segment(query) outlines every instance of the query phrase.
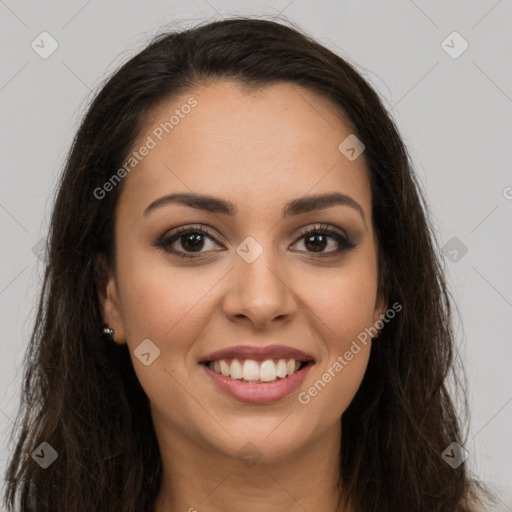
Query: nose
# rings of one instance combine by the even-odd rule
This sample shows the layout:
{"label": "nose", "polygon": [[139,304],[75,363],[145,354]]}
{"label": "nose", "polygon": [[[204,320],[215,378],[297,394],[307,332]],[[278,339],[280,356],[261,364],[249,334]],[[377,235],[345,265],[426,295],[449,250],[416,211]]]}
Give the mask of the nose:
{"label": "nose", "polygon": [[265,249],[255,261],[249,263],[239,256],[235,257],[235,267],[229,274],[229,288],[223,303],[224,314],[230,321],[250,323],[253,327],[262,328],[271,326],[274,322],[286,323],[292,318],[297,310],[297,298],[293,288],[293,284],[288,274],[284,272],[284,264],[273,257],[271,250]]}

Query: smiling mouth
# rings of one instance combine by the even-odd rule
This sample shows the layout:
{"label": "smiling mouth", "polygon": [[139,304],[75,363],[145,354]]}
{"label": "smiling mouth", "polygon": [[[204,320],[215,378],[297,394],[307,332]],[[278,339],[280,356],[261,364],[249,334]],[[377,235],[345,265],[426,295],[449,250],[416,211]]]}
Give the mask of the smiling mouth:
{"label": "smiling mouth", "polygon": [[286,379],[306,367],[314,364],[314,360],[304,361],[296,360],[292,358],[268,359],[262,361],[258,361],[251,359],[223,359],[212,361],[204,361],[203,364],[216,373],[241,382],[265,384]]}

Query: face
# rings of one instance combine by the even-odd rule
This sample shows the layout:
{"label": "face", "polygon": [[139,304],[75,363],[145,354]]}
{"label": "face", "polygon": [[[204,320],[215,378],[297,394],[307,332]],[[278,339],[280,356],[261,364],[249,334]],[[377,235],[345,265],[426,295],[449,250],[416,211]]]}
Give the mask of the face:
{"label": "face", "polygon": [[[351,161],[337,148],[352,132],[331,103],[296,85],[280,84],[249,92],[234,83],[219,81],[159,105],[152,113],[135,151],[145,144],[149,149],[127,176],[116,208],[116,268],[101,296],[104,319],[114,330],[116,343],[127,343],[137,377],[149,398],[153,420],[158,436],[186,440],[206,453],[235,457],[248,441],[269,461],[294,453],[339,425],[340,417],[351,402],[364,376],[372,343],[357,341],[364,329],[372,327],[388,307],[377,295],[377,244],[372,222],[371,193],[363,154]],[[208,197],[186,204],[166,197],[175,194],[194,194]],[[336,201],[296,201],[325,195]],[[233,352],[217,355],[212,353],[235,347]]]}

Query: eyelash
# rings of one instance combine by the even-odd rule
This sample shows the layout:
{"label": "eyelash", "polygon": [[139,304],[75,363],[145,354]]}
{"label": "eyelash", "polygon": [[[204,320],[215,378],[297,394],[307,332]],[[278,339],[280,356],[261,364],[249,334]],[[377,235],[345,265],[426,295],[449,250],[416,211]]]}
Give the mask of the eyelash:
{"label": "eyelash", "polygon": [[[153,245],[168,253],[171,253],[181,258],[197,258],[201,257],[201,252],[195,253],[194,255],[178,251],[174,249],[168,249],[175,241],[180,239],[184,234],[201,234],[215,241],[212,234],[200,226],[186,226],[178,228],[170,234],[161,236]],[[334,251],[319,253],[310,252],[311,256],[315,258],[319,258],[331,256],[354,249],[356,245],[344,236],[337,232],[329,228],[329,226],[323,224],[318,227],[303,230],[300,234],[299,240],[307,236],[320,235],[326,235],[331,237],[341,246]],[[298,251],[301,252],[308,252],[310,251]]]}

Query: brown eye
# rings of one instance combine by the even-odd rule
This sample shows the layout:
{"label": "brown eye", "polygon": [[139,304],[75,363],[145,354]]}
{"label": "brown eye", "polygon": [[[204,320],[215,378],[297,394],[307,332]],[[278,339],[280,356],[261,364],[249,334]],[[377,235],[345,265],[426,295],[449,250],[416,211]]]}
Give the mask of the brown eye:
{"label": "brown eye", "polygon": [[329,236],[328,235],[315,233],[316,234],[310,234],[304,237],[304,244],[307,249],[313,252],[323,252],[325,248],[326,248],[328,244],[328,240]]}
{"label": "brown eye", "polygon": [[181,235],[177,240],[181,242],[181,247],[187,251],[197,252],[201,250],[204,246],[204,235],[202,234],[192,232],[186,235]]}
{"label": "brown eye", "polygon": [[[209,250],[203,251],[207,240],[214,242],[214,248],[218,248],[221,246],[215,242],[212,235],[207,231],[201,227],[194,227],[188,226],[176,230],[161,237],[154,245],[169,253],[185,258],[193,258],[198,257]],[[197,256],[193,254],[195,252]]]}
{"label": "brown eye", "polygon": [[[306,248],[306,252],[310,252],[319,256],[325,256],[337,254],[347,250],[353,249],[356,245],[343,235],[333,230],[326,226],[320,226],[320,227],[307,230],[303,232],[299,240],[304,239],[303,243]],[[325,250],[330,244],[330,239],[334,241],[334,250]]]}
{"label": "brown eye", "polygon": [[[197,258],[206,253],[223,248],[215,240],[212,234],[200,226],[185,226],[163,235],[153,244],[166,252],[182,258]],[[352,249],[357,246],[345,236],[327,226],[322,226],[303,231],[300,238],[292,247],[296,247],[300,240],[304,239],[302,243],[305,245],[305,251],[300,250],[299,252],[305,252],[317,257],[324,257],[333,256],[348,250]],[[208,244],[209,240],[213,245],[212,249],[205,249]],[[328,248],[334,245],[333,249]]]}

